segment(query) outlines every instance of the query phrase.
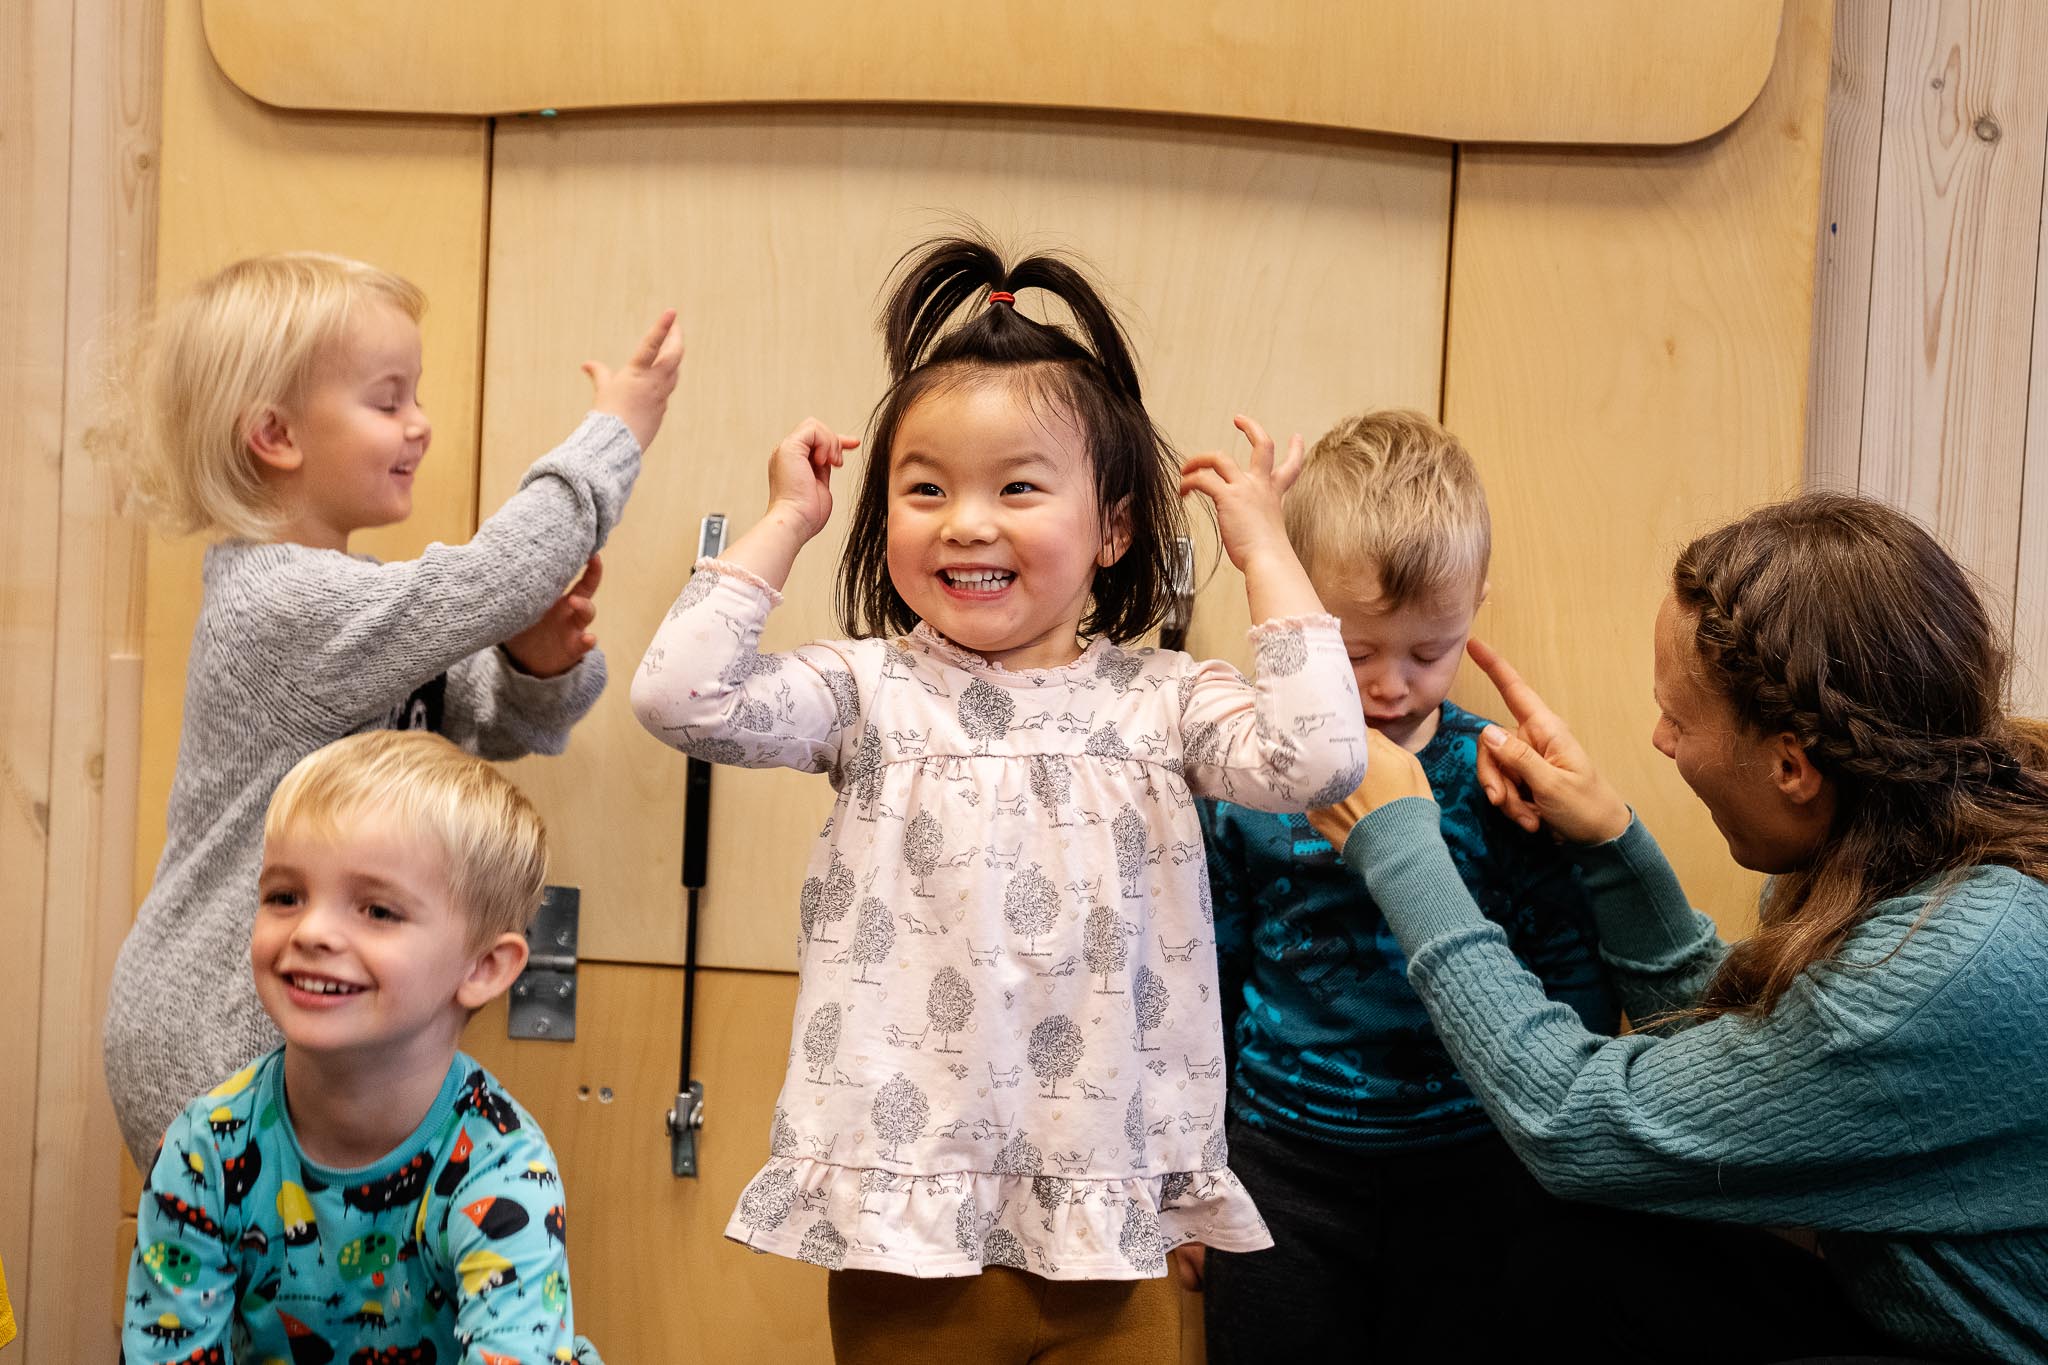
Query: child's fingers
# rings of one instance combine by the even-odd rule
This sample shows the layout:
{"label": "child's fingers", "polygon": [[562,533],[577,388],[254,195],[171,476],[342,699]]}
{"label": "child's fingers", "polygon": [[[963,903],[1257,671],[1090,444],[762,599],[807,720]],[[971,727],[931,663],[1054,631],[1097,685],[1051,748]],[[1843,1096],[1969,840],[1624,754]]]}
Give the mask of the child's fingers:
{"label": "child's fingers", "polygon": [[1228,484],[1240,468],[1234,460],[1220,452],[1202,452],[1190,457],[1183,463],[1182,470],[1183,481],[1200,470],[1212,473],[1223,483]]}
{"label": "child's fingers", "polygon": [[642,339],[630,362],[634,366],[649,368],[654,365],[673,329],[676,313],[674,309],[666,309]]}
{"label": "child's fingers", "polygon": [[1246,415],[1239,415],[1234,420],[1234,424],[1247,438],[1252,446],[1251,469],[1256,472],[1270,474],[1274,466],[1274,444],[1271,438],[1256,420]]}
{"label": "child's fingers", "polygon": [[1304,444],[1302,435],[1297,432],[1291,438],[1286,460],[1278,465],[1273,474],[1274,482],[1279,491],[1284,492],[1291,488],[1301,472],[1304,462]]}
{"label": "child's fingers", "polygon": [[1179,494],[1184,497],[1192,492],[1200,492],[1213,502],[1221,499],[1225,494],[1228,485],[1213,470],[1198,469],[1183,475],[1179,483]]}
{"label": "child's fingers", "polygon": [[568,589],[568,595],[587,598],[594,596],[602,582],[603,570],[601,556],[594,552],[587,561],[583,572],[576,582]]}
{"label": "child's fingers", "polygon": [[[685,352],[683,332],[680,327],[672,326],[663,340],[652,367],[667,374],[672,374],[678,369]],[[672,310],[667,316],[674,318]]]}
{"label": "child's fingers", "polygon": [[601,390],[610,382],[611,372],[604,364],[594,360],[585,362],[579,367],[590,380],[594,390]]}

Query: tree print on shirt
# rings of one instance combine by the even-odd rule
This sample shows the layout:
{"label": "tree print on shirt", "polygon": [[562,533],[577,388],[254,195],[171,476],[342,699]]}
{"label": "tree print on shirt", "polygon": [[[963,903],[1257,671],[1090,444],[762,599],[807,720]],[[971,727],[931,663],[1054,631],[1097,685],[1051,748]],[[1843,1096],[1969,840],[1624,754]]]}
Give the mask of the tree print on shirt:
{"label": "tree print on shirt", "polygon": [[981,1260],[984,1266],[999,1266],[1020,1270],[1029,1269],[1024,1249],[1013,1233],[1004,1228],[991,1227],[982,1241]]}
{"label": "tree print on shirt", "polygon": [[807,878],[800,893],[800,925],[806,938],[824,944],[836,944],[838,940],[824,937],[823,932],[828,926],[843,919],[852,908],[857,894],[857,885],[851,870],[842,862],[838,849],[831,849],[828,871],[823,878]]}
{"label": "tree print on shirt", "polygon": [[903,1160],[897,1152],[902,1143],[915,1141],[922,1137],[930,1115],[929,1103],[922,1090],[899,1071],[880,1088],[871,1107],[871,1119],[875,1132],[889,1144],[880,1154],[880,1159],[901,1164]]}
{"label": "tree print on shirt", "polygon": [[1138,886],[1145,865],[1147,828],[1143,818],[1132,805],[1126,804],[1112,822],[1112,834],[1119,875],[1122,882],[1122,896],[1136,899],[1140,894]]}
{"label": "tree print on shirt", "polygon": [[1148,1275],[1161,1274],[1165,1267],[1165,1249],[1156,1216],[1142,1203],[1134,1199],[1125,1204],[1125,1221],[1119,1239],[1119,1249],[1127,1261],[1136,1269]]}
{"label": "tree print on shirt", "polygon": [[881,793],[885,765],[883,761],[880,732],[873,722],[863,725],[855,751],[846,768],[845,781],[855,797],[857,818],[872,821],[875,817],[875,808]]}
{"label": "tree print on shirt", "polygon": [[774,1166],[760,1173],[748,1187],[739,1201],[738,1218],[749,1230],[748,1244],[751,1245],[753,1237],[781,1226],[791,1211],[795,1198],[794,1171],[788,1166]]}
{"label": "tree print on shirt", "polygon": [[1145,1169],[1148,1164],[1145,1151],[1145,1128],[1142,1087],[1133,1089],[1124,1119],[1123,1132],[1132,1153],[1132,1165],[1134,1169]]}
{"label": "tree print on shirt", "polygon": [[1051,956],[1035,950],[1035,940],[1052,929],[1059,906],[1058,890],[1034,862],[1023,872],[1012,878],[1006,890],[1003,909],[1004,918],[1014,933],[1027,938],[1028,948],[1021,956]]}
{"label": "tree print on shirt", "polygon": [[1020,1129],[1003,1146],[992,1161],[991,1168],[995,1174],[1013,1176],[1035,1176],[1041,1173],[1044,1159],[1038,1148],[1029,1141],[1025,1132]]}
{"label": "tree print on shirt", "polygon": [[1042,1220],[1042,1225],[1049,1234],[1056,1232],[1051,1216],[1067,1201],[1071,1191],[1071,1182],[1066,1178],[1055,1176],[1040,1175],[1032,1178],[1031,1190],[1034,1198],[1046,1215]]}
{"label": "tree print on shirt", "polygon": [[1140,658],[1112,645],[1104,649],[1096,665],[1095,678],[1108,684],[1117,695],[1122,696],[1142,671],[1143,664]]}
{"label": "tree print on shirt", "polygon": [[1261,676],[1277,679],[1294,676],[1306,666],[1308,661],[1306,636],[1299,626],[1264,631],[1256,641],[1254,651],[1256,669]]}
{"label": "tree print on shirt", "polygon": [[798,1256],[801,1260],[833,1270],[843,1270],[847,1248],[846,1239],[833,1224],[821,1216],[806,1232],[798,1248]]}
{"label": "tree print on shirt", "polygon": [[967,736],[978,741],[977,753],[986,754],[990,743],[1006,736],[1015,714],[1015,703],[1006,691],[977,677],[964,689],[956,703],[958,717]]}
{"label": "tree print on shirt", "polygon": [[1136,1025],[1136,1050],[1142,1052],[1159,1050],[1155,1047],[1145,1047],[1144,1035],[1161,1027],[1171,994],[1163,979],[1148,966],[1140,964],[1133,980],[1132,994]]}
{"label": "tree print on shirt", "polygon": [[949,1047],[950,1036],[967,1028],[975,1002],[975,994],[963,974],[950,965],[942,968],[935,976],[927,998],[927,1016],[931,1026],[937,1029],[941,1036],[936,1052],[957,1054],[960,1050]]}
{"label": "tree print on shirt", "polygon": [[854,724],[859,718],[859,701],[857,684],[852,674],[844,669],[826,668],[819,672],[835,702],[835,724],[842,729]]}
{"label": "tree print on shirt", "polygon": [[812,1081],[822,1084],[828,1083],[825,1073],[836,1058],[841,1028],[841,1005],[834,1002],[819,1007],[813,1014],[805,1030],[803,1044],[806,1061],[818,1070]]}
{"label": "tree print on shirt", "polygon": [[1028,778],[1030,790],[1043,806],[1051,827],[1068,827],[1074,822],[1061,817],[1071,798],[1072,783],[1070,770],[1062,759],[1054,756],[1034,755],[1028,761]]}
{"label": "tree print on shirt", "polygon": [[1102,977],[1102,985],[1096,990],[1097,994],[1123,994],[1109,989],[1108,976],[1125,971],[1129,952],[1128,938],[1137,932],[1134,925],[1118,916],[1108,906],[1098,906],[1089,913],[1084,923],[1084,959],[1090,973]]}
{"label": "tree print on shirt", "polygon": [[1085,1040],[1077,1025],[1065,1014],[1055,1014],[1044,1019],[1034,1028],[1027,1050],[1027,1058],[1039,1079],[1049,1084],[1050,1092],[1041,1092],[1041,1098],[1061,1099],[1057,1089],[1059,1081],[1072,1075],[1085,1051]]}
{"label": "tree print on shirt", "polygon": [[1131,752],[1113,725],[1107,723],[1090,733],[1083,750],[1086,756],[1116,760],[1126,760],[1132,757]]}
{"label": "tree print on shirt", "polygon": [[903,843],[904,866],[916,879],[911,893],[918,898],[933,898],[925,882],[936,870],[943,847],[943,831],[940,822],[929,810],[920,810],[906,825]]}
{"label": "tree print on shirt", "polygon": [[876,897],[869,897],[861,903],[859,914],[849,951],[851,960],[861,965],[861,973],[854,979],[865,984],[880,984],[867,976],[867,969],[884,961],[893,947],[895,934],[892,917],[886,903]]}
{"label": "tree print on shirt", "polygon": [[777,1156],[796,1156],[798,1151],[798,1136],[788,1119],[786,1111],[779,1105],[775,1107],[771,1130],[771,1154]]}

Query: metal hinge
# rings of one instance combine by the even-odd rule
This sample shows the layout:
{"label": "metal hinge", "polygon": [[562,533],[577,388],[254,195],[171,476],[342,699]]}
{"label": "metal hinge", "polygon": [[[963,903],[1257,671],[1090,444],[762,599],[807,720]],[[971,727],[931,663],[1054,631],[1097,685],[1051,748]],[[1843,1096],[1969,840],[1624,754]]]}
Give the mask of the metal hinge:
{"label": "metal hinge", "polygon": [[697,1151],[698,1131],[704,1123],[704,1088],[701,1082],[691,1081],[686,1090],[676,1096],[675,1105],[666,1114],[665,1129],[671,1141],[672,1174],[676,1177],[697,1177]]}
{"label": "metal hinge", "polygon": [[577,940],[581,892],[575,887],[547,886],[541,906],[526,933],[530,951],[527,966],[512,987],[508,1015],[508,1035],[515,1039],[574,1041],[576,1016]]}

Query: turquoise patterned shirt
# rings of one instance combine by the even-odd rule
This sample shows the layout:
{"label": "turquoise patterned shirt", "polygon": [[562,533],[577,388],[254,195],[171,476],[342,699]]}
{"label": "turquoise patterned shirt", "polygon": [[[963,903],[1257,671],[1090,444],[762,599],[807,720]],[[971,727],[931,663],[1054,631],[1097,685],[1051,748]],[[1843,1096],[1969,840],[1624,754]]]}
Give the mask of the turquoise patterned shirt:
{"label": "turquoise patterned shirt", "polygon": [[256,1365],[428,1365],[598,1361],[573,1333],[562,1186],[549,1144],[533,1120],[477,1062],[458,1052],[432,1108],[410,1136],[378,1163],[346,1171],[322,1167],[303,1155],[285,1105],[283,1051],[279,1048],[187,1106],[169,1127],[145,1183],[124,1311],[124,1359],[127,1365]]}

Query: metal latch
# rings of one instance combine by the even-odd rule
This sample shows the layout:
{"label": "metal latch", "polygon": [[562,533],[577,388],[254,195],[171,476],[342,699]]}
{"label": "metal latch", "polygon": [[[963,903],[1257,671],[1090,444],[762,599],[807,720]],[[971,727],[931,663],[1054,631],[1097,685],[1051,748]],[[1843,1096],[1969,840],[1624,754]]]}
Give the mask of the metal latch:
{"label": "metal latch", "polygon": [[666,1114],[665,1130],[671,1141],[672,1174],[676,1177],[697,1177],[697,1134],[704,1121],[704,1088],[701,1082],[690,1081],[686,1090],[676,1096],[675,1105]]}
{"label": "metal latch", "polygon": [[576,887],[546,886],[541,907],[525,933],[530,948],[528,964],[511,989],[508,1017],[508,1033],[511,1038],[572,1042],[575,1036],[577,956],[580,891]]}

